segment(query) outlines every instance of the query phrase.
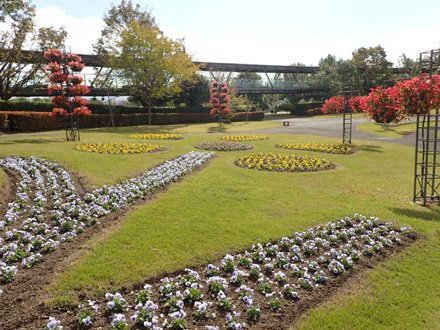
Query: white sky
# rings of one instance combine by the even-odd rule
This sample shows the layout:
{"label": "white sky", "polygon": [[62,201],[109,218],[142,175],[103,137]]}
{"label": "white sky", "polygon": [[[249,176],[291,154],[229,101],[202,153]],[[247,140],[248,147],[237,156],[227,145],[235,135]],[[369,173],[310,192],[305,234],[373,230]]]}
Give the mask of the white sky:
{"label": "white sky", "polygon": [[[418,58],[419,52],[440,47],[440,0],[420,0],[416,2],[405,0],[371,0],[367,1],[349,0],[227,0],[216,1],[196,0],[132,0],[145,8],[151,10],[160,28],[171,38],[184,38],[188,53],[193,54],[194,60],[218,62],[287,65],[300,62],[307,65],[317,65],[320,58],[331,54],[344,59],[351,58],[351,52],[358,48],[381,45],[386,51],[389,59],[396,65],[398,57],[403,53],[414,59]],[[37,26],[65,26],[69,34],[66,43],[75,53],[92,53],[92,45],[98,38],[103,25],[102,18],[112,3],[119,2],[108,0],[32,0],[37,7]]]}

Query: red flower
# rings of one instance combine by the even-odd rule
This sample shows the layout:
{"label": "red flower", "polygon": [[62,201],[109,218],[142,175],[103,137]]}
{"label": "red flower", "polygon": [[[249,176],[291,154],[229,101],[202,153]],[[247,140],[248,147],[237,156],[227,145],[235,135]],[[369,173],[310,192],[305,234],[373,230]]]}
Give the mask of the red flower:
{"label": "red flower", "polygon": [[61,107],[66,107],[69,105],[69,101],[67,96],[63,95],[64,96],[53,96],[52,99],[52,104],[56,107],[63,108]]}
{"label": "red flower", "polygon": [[81,95],[85,95],[89,93],[90,93],[90,89],[87,86],[83,85],[75,85],[71,87],[70,88],[69,90],[72,95],[76,96]]}
{"label": "red flower", "polygon": [[64,95],[65,93],[65,89],[60,85],[51,85],[48,89],[48,94],[51,96],[57,96]]}
{"label": "red flower", "polygon": [[63,108],[53,108],[53,110],[51,114],[51,116],[63,116],[67,114],[67,111]]}
{"label": "red flower", "polygon": [[335,113],[339,113],[343,111],[344,107],[344,97],[342,96],[333,96],[324,103],[322,107],[322,111],[324,114]]}
{"label": "red flower", "polygon": [[66,55],[68,62],[82,62],[82,58],[78,55],[73,53],[70,53],[66,54]]}
{"label": "red flower", "polygon": [[68,66],[70,67],[72,71],[77,72],[79,72],[84,68],[85,64],[81,62],[77,61],[70,61],[72,62],[68,62]]}
{"label": "red flower", "polygon": [[91,114],[91,110],[89,109],[85,106],[81,106],[73,109],[73,115],[80,116],[87,116]]}
{"label": "red flower", "polygon": [[44,52],[43,57],[52,62],[60,62],[63,60],[63,56],[62,52],[58,49],[48,49]]}
{"label": "red flower", "polygon": [[73,109],[74,108],[86,106],[89,104],[89,101],[86,99],[79,96],[76,96],[69,101],[69,102]]}
{"label": "red flower", "polygon": [[72,76],[70,79],[71,83],[74,85],[78,85],[82,83],[84,79],[82,78],[84,77],[78,76]]}
{"label": "red flower", "polygon": [[384,89],[381,87],[377,87],[376,89],[372,89],[365,102],[365,111],[370,115],[372,119],[379,123],[387,123],[396,122],[400,121],[403,117],[402,113],[400,111],[400,105],[398,99],[399,90],[396,86],[390,88]]}
{"label": "red flower", "polygon": [[46,71],[52,72],[53,73],[61,70],[60,65],[56,62],[50,62],[46,67]]}
{"label": "red flower", "polygon": [[69,77],[66,73],[65,75],[61,70],[52,73],[49,78],[49,81],[53,83],[62,83],[67,82],[69,81]]}

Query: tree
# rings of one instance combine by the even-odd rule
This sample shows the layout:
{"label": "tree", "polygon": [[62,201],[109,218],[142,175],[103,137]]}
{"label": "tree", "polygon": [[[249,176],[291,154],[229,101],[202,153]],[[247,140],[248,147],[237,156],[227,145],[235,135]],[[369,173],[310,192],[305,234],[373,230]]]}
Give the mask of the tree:
{"label": "tree", "polygon": [[407,57],[405,53],[404,53],[399,57],[398,62],[399,67],[404,68],[405,72],[405,74],[404,75],[399,77],[400,78],[416,77],[419,73],[419,65],[418,61],[412,59],[408,57]]}
{"label": "tree", "polygon": [[143,106],[148,108],[149,118],[149,123],[151,126],[151,110],[155,101],[168,96],[175,95],[181,92],[183,82],[192,80],[198,68],[192,61],[191,57],[186,52],[184,46],[181,40],[173,40],[165,36],[158,28],[145,26],[136,22],[132,22],[127,29],[122,32],[120,41],[117,46],[120,50],[113,53],[110,59],[111,66],[116,69],[119,76],[126,81],[129,94],[138,100]]}
{"label": "tree", "polygon": [[392,66],[392,62],[387,61],[385,50],[380,46],[366,48],[364,47],[355,50],[352,54],[351,64],[355,75],[354,87],[364,94],[369,93],[370,90],[378,86],[386,86],[387,82],[392,79],[392,74],[391,70]]}
{"label": "tree", "polygon": [[122,32],[126,30],[131,23],[135,22],[141,26],[158,28],[155,22],[155,18],[152,16],[151,12],[143,9],[137,4],[134,6],[131,0],[123,0],[117,5],[112,5],[104,16],[103,20],[105,24],[104,28],[101,31],[101,35],[96,44],[93,45],[95,52],[99,55],[104,56],[118,51],[119,45],[121,38]]}
{"label": "tree", "polygon": [[[41,57],[23,51],[24,48],[35,50],[43,50],[48,47],[61,47],[67,34],[63,27],[57,31],[51,27],[41,28],[36,32],[34,23],[35,15],[35,7],[29,0],[5,0],[0,5],[0,21],[6,23],[7,29],[4,31],[0,31],[0,99],[7,100],[14,96],[19,89],[37,84],[41,80],[41,76],[43,72],[44,62]],[[30,62],[34,64],[27,64]]]}
{"label": "tree", "polygon": [[[158,28],[150,11],[143,9],[139,4],[133,5],[132,0],[122,0],[119,4],[115,5],[113,4],[108,10],[103,19],[105,25],[101,32],[101,36],[93,46],[95,52],[99,57],[104,66],[108,65],[109,57],[112,54],[120,52],[119,44],[121,40],[122,33],[128,28],[130,24],[135,22],[140,25],[147,27],[151,27]],[[104,68],[95,68],[96,74],[95,85],[100,86],[111,86],[113,83],[106,78],[111,74],[112,69]]]}
{"label": "tree", "polygon": [[184,81],[181,87],[182,89],[180,94],[173,98],[173,103],[177,106],[183,103],[188,106],[201,106],[205,103],[209,102],[210,98],[210,81],[205,77],[199,74],[195,74],[190,81]]}

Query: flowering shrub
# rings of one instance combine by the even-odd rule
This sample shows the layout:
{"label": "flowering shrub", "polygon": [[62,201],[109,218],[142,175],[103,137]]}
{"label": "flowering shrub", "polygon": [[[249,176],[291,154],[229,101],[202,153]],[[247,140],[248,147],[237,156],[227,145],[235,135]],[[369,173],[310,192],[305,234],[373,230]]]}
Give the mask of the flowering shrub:
{"label": "flowering shrub", "polygon": [[[91,112],[86,106],[88,101],[79,97],[79,96],[88,94],[90,91],[88,87],[82,84],[83,78],[79,76],[73,75],[73,72],[80,72],[85,66],[80,56],[70,53],[63,53],[57,49],[49,49],[44,52],[44,58],[49,61],[50,61],[46,67],[46,69],[50,74],[49,81],[53,84],[48,87],[48,93],[52,98],[52,102],[54,106],[53,115],[56,116],[61,116],[73,114],[75,116],[86,116],[91,114]],[[73,104],[72,106],[70,99],[68,98],[74,96]]]}
{"label": "flowering shrub", "polygon": [[323,113],[326,114],[341,113],[344,109],[345,102],[343,96],[334,96],[326,100],[326,101],[321,108]]}
{"label": "flowering shrub", "polygon": [[334,168],[336,166],[324,159],[320,159],[315,157],[300,156],[284,154],[264,153],[259,153],[257,154],[252,154],[245,156],[239,158],[235,163],[238,166],[252,169],[274,171],[283,172],[281,171],[294,172],[298,172],[315,171]]}
{"label": "flowering shrub", "polygon": [[141,139],[148,139],[167,140],[176,140],[183,139],[183,136],[180,134],[172,134],[168,133],[162,134],[156,134],[150,133],[148,134],[132,134],[129,136],[130,138]]}
{"label": "flowering shrub", "polygon": [[393,122],[397,122],[401,120],[403,116],[400,110],[399,98],[398,94],[400,90],[396,87],[393,87],[385,89],[381,87],[377,87],[376,89],[372,89],[365,102],[364,111],[369,114],[372,119],[379,123],[383,123],[385,124]]}
{"label": "flowering shrub", "polygon": [[349,106],[352,111],[353,112],[357,113],[362,112],[364,112],[365,103],[367,98],[367,96],[351,96],[347,101]]}
{"label": "flowering shrub", "polygon": [[440,75],[433,75],[430,79],[425,73],[423,75],[406,80],[400,81],[395,85],[398,90],[398,94],[397,99],[400,104],[402,113],[410,115],[415,114],[426,114],[429,110],[440,108]]}
{"label": "flowering shrub", "polygon": [[253,135],[229,135],[221,138],[222,140],[231,141],[239,141],[237,142],[244,141],[255,141],[267,139],[269,138],[267,136]]}
{"label": "flowering shrub", "polygon": [[229,97],[228,95],[230,91],[227,85],[227,83],[223,82],[213,81],[211,85],[211,91],[210,89],[211,97],[210,102],[212,106],[210,113],[212,116],[216,116],[219,120],[225,117],[231,112],[229,105]]}
{"label": "flowering shrub", "polygon": [[280,144],[276,145],[276,147],[285,149],[296,150],[305,150],[310,151],[330,153],[337,154],[348,154],[353,153],[353,151],[350,146],[346,145],[321,144],[313,143],[307,143],[305,144]]}
{"label": "flowering shrub", "polygon": [[7,284],[13,281],[19,268],[27,269],[32,267],[44,259],[44,255],[58,249],[61,244],[73,241],[86,227],[97,223],[99,218],[124,207],[142,197],[151,193],[154,189],[165,186],[200,166],[213,156],[209,153],[195,152],[189,152],[154,168],[139,176],[115,185],[98,188],[82,197],[77,194],[73,181],[69,173],[57,164],[38,158],[33,157],[26,159],[19,157],[10,157],[0,158],[0,166],[15,172],[19,177],[15,200],[8,204],[5,214],[0,217],[0,231],[5,233],[0,239],[0,284]]}
{"label": "flowering shrub", "polygon": [[148,144],[117,143],[98,143],[96,144],[76,144],[74,149],[78,151],[98,153],[105,154],[123,154],[146,153],[150,153],[165,150],[164,146]]}
{"label": "flowering shrub", "polygon": [[[119,293],[113,294],[107,293],[100,303],[106,306],[107,312],[96,313],[95,318],[115,326],[115,319],[127,326],[151,329],[183,329],[187,327],[210,329],[243,329],[260,320],[269,313],[277,313],[292,304],[301,304],[303,299],[310,295],[343,274],[348,274],[352,268],[360,268],[359,260],[381,253],[385,250],[402,243],[403,237],[414,234],[411,228],[397,228],[391,222],[383,223],[378,218],[356,215],[348,217],[284,237],[275,242],[253,245],[247,250],[234,254],[230,254],[213,264],[209,264],[199,270],[186,269],[178,273],[173,277],[165,277],[145,286],[129,297],[124,297]],[[195,303],[185,299],[191,289],[201,292]],[[273,271],[269,274],[262,269],[263,264],[273,264]],[[251,268],[257,272],[258,281],[253,281],[248,272]],[[238,285],[234,284],[238,271],[242,274],[242,284]],[[116,303],[120,307],[115,309]]]}
{"label": "flowering shrub", "polygon": [[214,142],[212,143],[204,143],[197,145],[196,144],[196,148],[205,150],[220,151],[233,151],[248,150],[254,148],[250,145],[248,145],[231,142]]}

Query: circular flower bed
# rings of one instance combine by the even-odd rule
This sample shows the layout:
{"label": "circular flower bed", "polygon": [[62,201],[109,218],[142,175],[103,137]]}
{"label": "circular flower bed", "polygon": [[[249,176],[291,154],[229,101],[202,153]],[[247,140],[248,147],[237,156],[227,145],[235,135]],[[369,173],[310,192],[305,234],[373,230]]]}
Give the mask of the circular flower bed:
{"label": "circular flower bed", "polygon": [[268,139],[268,137],[267,136],[255,135],[229,135],[221,138],[222,140],[231,141],[254,141]]}
{"label": "circular flower bed", "polygon": [[98,153],[105,154],[123,154],[146,153],[156,152],[160,151],[165,150],[164,146],[148,144],[144,144],[112,143],[98,143],[96,144],[77,144],[74,149],[78,151]]}
{"label": "circular flower bed", "polygon": [[196,146],[196,148],[205,150],[220,151],[233,151],[248,150],[254,148],[250,145],[247,145],[238,143],[230,142],[214,142],[212,143],[203,143]]}
{"label": "circular flower bed", "polygon": [[324,144],[312,143],[306,143],[304,144],[277,144],[276,147],[285,149],[298,150],[304,150],[316,152],[321,152],[337,154],[348,154],[353,153],[352,147],[345,145]]}
{"label": "circular flower bed", "polygon": [[331,169],[336,166],[326,160],[314,157],[301,156],[284,154],[264,153],[260,153],[256,154],[254,153],[240,158],[234,163],[238,166],[252,169],[274,171],[283,172],[281,171],[294,172],[304,172]]}
{"label": "circular flower bed", "polygon": [[130,138],[141,139],[147,139],[166,140],[176,140],[183,139],[183,136],[180,134],[167,134],[169,133],[161,134],[154,134],[150,133],[148,134],[132,134],[129,136]]}

